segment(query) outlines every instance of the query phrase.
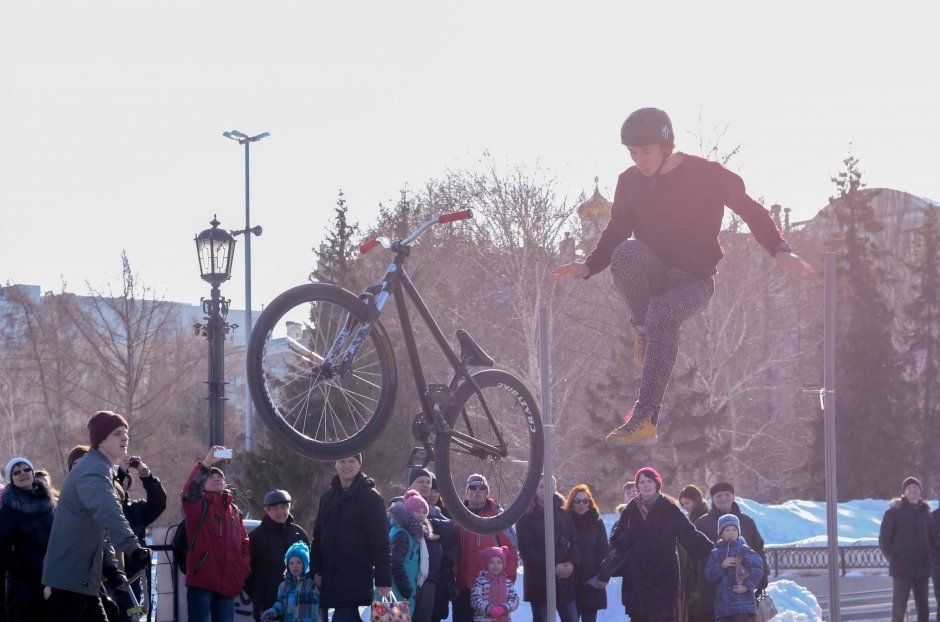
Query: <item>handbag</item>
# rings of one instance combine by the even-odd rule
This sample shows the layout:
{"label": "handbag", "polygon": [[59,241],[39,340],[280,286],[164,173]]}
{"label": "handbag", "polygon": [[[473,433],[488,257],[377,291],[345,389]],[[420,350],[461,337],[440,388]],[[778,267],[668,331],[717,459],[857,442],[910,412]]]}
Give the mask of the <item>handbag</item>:
{"label": "handbag", "polygon": [[757,597],[757,610],[755,618],[755,622],[767,622],[776,616],[778,612],[777,608],[771,596],[765,592],[764,592]]}
{"label": "handbag", "polygon": [[380,598],[382,600],[373,600],[371,606],[371,622],[411,622],[411,615],[408,600],[400,601],[390,592],[388,596]]}

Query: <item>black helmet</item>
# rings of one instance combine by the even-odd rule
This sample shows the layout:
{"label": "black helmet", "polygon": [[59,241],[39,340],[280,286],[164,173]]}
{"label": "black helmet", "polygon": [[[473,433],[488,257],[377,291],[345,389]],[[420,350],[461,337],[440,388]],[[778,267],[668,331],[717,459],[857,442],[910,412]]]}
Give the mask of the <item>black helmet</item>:
{"label": "black helmet", "polygon": [[639,146],[657,144],[662,144],[671,149],[674,145],[674,135],[671,122],[665,111],[655,108],[641,108],[630,114],[622,126],[621,133],[622,145]]}

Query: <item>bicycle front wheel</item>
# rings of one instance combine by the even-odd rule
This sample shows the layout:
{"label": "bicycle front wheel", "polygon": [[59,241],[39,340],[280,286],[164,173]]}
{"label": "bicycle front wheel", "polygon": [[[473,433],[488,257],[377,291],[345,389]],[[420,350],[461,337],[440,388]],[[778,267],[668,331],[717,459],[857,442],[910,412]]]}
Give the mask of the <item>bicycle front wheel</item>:
{"label": "bicycle front wheel", "polygon": [[[542,473],[544,450],[542,425],[535,401],[523,383],[514,376],[502,370],[484,370],[472,375],[480,390],[478,394],[471,382],[462,382],[455,392],[456,407],[448,414],[449,431],[437,434],[434,447],[437,479],[445,506],[455,520],[474,533],[491,534],[507,529],[517,522],[532,503]],[[503,511],[496,516],[482,518],[463,505],[467,479],[473,473],[486,477],[489,489],[487,494],[497,502]]]}
{"label": "bicycle front wheel", "polygon": [[274,436],[292,450],[314,459],[333,460],[353,455],[378,437],[391,418],[397,390],[397,370],[390,341],[382,325],[377,320],[356,351],[347,370],[339,367],[367,316],[367,305],[347,290],[329,284],[306,284],[291,289],[276,297],[262,312],[250,337],[247,353],[247,378],[251,397],[262,419]]}

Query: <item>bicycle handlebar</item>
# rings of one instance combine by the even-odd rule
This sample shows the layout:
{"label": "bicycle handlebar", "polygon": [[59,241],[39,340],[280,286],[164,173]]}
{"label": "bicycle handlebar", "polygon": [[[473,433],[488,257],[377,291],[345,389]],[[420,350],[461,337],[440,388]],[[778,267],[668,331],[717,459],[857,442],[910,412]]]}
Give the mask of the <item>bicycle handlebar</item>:
{"label": "bicycle handlebar", "polygon": [[[407,236],[398,241],[396,244],[407,245],[414,241],[421,233],[433,224],[443,224],[459,220],[468,219],[473,218],[473,213],[471,209],[467,209],[460,211],[441,215],[431,219],[421,224]],[[380,245],[386,248],[391,248],[393,245],[389,243],[386,238],[375,236],[360,245],[360,254],[365,254],[371,251],[375,247]]]}
{"label": "bicycle handlebar", "polygon": [[471,209],[467,209],[462,211],[442,215],[437,218],[438,223],[442,224],[454,221],[472,218],[473,214]]}

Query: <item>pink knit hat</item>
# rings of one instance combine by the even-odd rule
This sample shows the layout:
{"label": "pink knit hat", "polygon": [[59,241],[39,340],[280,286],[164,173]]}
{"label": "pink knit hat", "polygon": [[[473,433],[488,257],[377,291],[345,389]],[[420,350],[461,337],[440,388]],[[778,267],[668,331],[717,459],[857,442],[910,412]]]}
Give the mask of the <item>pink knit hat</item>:
{"label": "pink knit hat", "polygon": [[429,506],[426,500],[424,500],[420,493],[410,488],[403,496],[403,501],[405,506],[409,511],[413,511],[422,508],[426,511],[429,511]]}

